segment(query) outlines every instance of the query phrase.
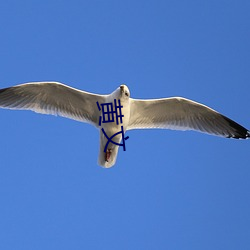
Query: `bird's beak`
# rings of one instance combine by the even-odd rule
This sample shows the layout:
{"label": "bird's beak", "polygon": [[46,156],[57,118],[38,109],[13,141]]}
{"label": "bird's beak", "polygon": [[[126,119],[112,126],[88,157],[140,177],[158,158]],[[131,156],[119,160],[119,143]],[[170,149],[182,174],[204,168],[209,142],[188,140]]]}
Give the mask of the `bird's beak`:
{"label": "bird's beak", "polygon": [[124,86],[122,85],[120,85],[121,92],[123,93],[124,91]]}

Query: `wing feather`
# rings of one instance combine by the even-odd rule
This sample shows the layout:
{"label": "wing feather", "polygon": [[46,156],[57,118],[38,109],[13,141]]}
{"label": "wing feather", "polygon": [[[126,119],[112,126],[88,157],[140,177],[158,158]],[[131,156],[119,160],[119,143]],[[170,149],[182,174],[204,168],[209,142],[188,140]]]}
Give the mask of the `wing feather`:
{"label": "wing feather", "polygon": [[90,123],[98,127],[99,112],[95,102],[105,102],[106,95],[99,95],[79,90],[57,82],[34,82],[19,85],[3,89],[0,89],[0,107],[2,108],[24,110],[31,110],[39,113],[46,114],[57,115],[80,121]]}
{"label": "wing feather", "polygon": [[130,120],[127,130],[136,129],[143,129],[156,128],[180,130],[193,130],[225,137],[240,138],[246,139],[244,138],[250,137],[250,133],[248,130],[232,120],[212,109],[202,104],[180,97],[175,97],[169,98],[147,100],[131,99]]}

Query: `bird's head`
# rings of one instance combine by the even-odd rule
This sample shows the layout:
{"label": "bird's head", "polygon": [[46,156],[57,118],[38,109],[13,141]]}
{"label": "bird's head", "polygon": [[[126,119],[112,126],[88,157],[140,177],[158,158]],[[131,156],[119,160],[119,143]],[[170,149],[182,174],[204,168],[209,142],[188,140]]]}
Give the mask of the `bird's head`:
{"label": "bird's head", "polygon": [[119,99],[123,102],[125,102],[129,101],[130,93],[128,87],[125,85],[123,84],[121,85],[116,89],[115,90],[110,96],[110,101],[112,102],[113,99]]}
{"label": "bird's head", "polygon": [[127,86],[123,84],[121,86],[120,84],[119,90],[120,88],[120,92],[121,98],[129,98],[130,96],[130,92]]}

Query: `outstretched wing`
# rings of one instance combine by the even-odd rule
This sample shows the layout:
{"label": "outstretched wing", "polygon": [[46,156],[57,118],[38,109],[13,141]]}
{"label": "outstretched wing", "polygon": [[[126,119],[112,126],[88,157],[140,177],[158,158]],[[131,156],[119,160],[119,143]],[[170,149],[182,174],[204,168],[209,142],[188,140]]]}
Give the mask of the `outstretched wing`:
{"label": "outstretched wing", "polygon": [[206,133],[231,138],[244,138],[250,137],[250,132],[245,128],[214,110],[202,104],[180,97],[174,97],[172,98],[157,99],[147,100],[131,99],[130,120],[127,130],[138,129],[161,128],[179,130],[194,130]]}
{"label": "outstretched wing", "polygon": [[93,124],[93,125],[98,126],[99,113],[96,102],[105,102],[105,95],[98,95],[78,90],[57,82],[33,82],[19,85],[12,87],[0,89],[0,108],[27,110],[31,110],[40,113],[45,114],[58,115],[72,119]]}

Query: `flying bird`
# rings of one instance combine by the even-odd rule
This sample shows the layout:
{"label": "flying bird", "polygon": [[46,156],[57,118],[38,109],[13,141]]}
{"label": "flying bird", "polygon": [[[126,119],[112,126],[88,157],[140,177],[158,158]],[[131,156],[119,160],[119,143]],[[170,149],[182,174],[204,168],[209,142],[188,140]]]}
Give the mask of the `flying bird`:
{"label": "flying bird", "polygon": [[[101,128],[103,128],[109,138],[113,135],[121,130],[121,125],[114,122],[100,124],[101,111],[97,108],[97,103],[113,103],[114,99],[119,100],[122,106],[122,114],[124,115],[122,124],[124,133],[128,130],[137,129],[147,129],[154,128],[180,130],[193,130],[214,135],[228,138],[245,139],[250,137],[250,131],[232,120],[212,109],[200,103],[181,97],[176,97],[157,99],[134,99],[130,97],[130,91],[126,85],[120,85],[115,91],[108,95],[103,95],[91,93],[76,89],[58,82],[33,82],[18,85],[8,88],[0,89],[0,107],[8,109],[29,110],[44,114],[58,115],[75,120],[92,124],[99,130],[100,136],[100,144],[98,162],[101,167],[110,168],[115,164],[118,152],[119,145],[109,143]],[[112,139],[115,143],[120,143],[122,139],[122,134],[119,134]]]}

